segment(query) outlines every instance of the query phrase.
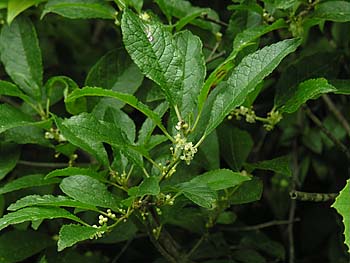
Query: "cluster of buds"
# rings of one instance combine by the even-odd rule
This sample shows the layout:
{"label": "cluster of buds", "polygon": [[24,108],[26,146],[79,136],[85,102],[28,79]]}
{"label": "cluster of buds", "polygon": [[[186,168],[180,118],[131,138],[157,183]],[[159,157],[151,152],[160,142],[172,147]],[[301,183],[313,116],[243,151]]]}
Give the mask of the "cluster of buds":
{"label": "cluster of buds", "polygon": [[175,198],[170,194],[168,194],[161,193],[157,196],[157,200],[156,204],[159,206],[166,205],[173,205],[174,203]]}
{"label": "cluster of buds", "polygon": [[162,227],[160,226],[157,227],[152,229],[152,232],[155,238],[158,239],[159,238]]}
{"label": "cluster of buds", "polygon": [[175,137],[175,147],[171,147],[170,149],[174,158],[178,158],[178,157],[182,160],[186,162],[187,165],[189,165],[193,159],[195,154],[197,153],[197,147],[194,146],[192,142],[187,142],[187,139],[184,137],[179,133],[177,133]]}
{"label": "cluster of buds", "polygon": [[243,107],[245,106],[240,106],[240,107],[234,110],[228,115],[228,119],[231,120],[234,115],[236,119],[239,120],[243,117],[245,117],[245,120],[249,123],[255,123],[256,119],[256,116],[255,112],[251,106],[251,108]]}
{"label": "cluster of buds", "polygon": [[152,18],[151,17],[148,13],[144,12],[140,14],[139,17],[141,19],[144,21],[148,21]]}
{"label": "cluster of buds", "polygon": [[126,185],[127,183],[128,178],[127,177],[127,173],[124,171],[121,173],[116,172],[118,171],[110,170],[110,177],[111,181],[116,182],[120,185]]}
{"label": "cluster of buds", "polygon": [[273,109],[268,113],[267,120],[266,118],[267,122],[268,123],[264,124],[264,128],[268,131],[271,131],[274,127],[276,124],[280,122],[282,118],[282,114],[279,112]]}
{"label": "cluster of buds", "polygon": [[[102,237],[105,232],[106,231],[100,230],[96,232],[96,234],[89,238],[92,239],[97,239]],[[97,229],[101,229],[103,227],[101,226],[93,225],[92,227]]]}
{"label": "cluster of buds", "polygon": [[45,139],[53,139],[59,142],[59,143],[64,142],[68,141],[67,140],[59,131],[59,130],[54,128],[50,128],[50,130],[46,132],[45,133]]}

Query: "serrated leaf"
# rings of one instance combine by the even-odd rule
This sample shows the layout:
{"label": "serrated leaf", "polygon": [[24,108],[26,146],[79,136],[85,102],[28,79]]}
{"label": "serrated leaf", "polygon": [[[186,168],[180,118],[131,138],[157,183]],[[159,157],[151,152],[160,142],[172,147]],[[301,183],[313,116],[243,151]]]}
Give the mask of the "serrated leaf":
{"label": "serrated leaf", "polygon": [[[133,62],[130,58],[128,54],[122,49],[118,49],[109,52],[100,59],[90,70],[85,81],[85,86],[94,86],[102,88],[129,94],[134,94],[143,81],[143,76],[137,66]],[[120,108],[124,105],[120,100]]]}
{"label": "serrated leaf", "polygon": [[200,186],[190,183],[183,183],[179,185],[178,185],[180,192],[184,194],[185,198],[186,197],[193,202],[198,205],[208,209],[212,208],[217,199],[217,194],[215,190],[213,190],[207,186],[200,185]]}
{"label": "serrated leaf", "polygon": [[10,225],[15,224],[22,223],[28,221],[32,221],[45,219],[64,218],[72,220],[82,224],[84,224],[84,222],[74,215],[68,212],[67,210],[55,207],[28,207],[9,213],[0,218],[0,230],[1,230]]}
{"label": "serrated leaf", "polygon": [[232,171],[227,169],[216,169],[218,170],[213,170],[205,173],[201,175],[195,177],[190,181],[188,182],[196,186],[208,186],[210,189],[215,190],[220,190],[232,187],[240,184],[245,181],[247,181],[251,179],[249,176],[241,174],[242,173]]}
{"label": "serrated leaf", "polygon": [[288,154],[287,156],[281,156],[270,160],[266,160],[256,163],[250,163],[245,166],[250,170],[248,171],[252,171],[255,169],[259,169],[273,171],[273,172],[282,174],[288,176],[292,176],[291,163],[291,158]]}
{"label": "serrated leaf", "polygon": [[17,17],[10,26],[6,25],[2,28],[0,36],[0,48],[1,60],[5,67],[6,72],[19,87],[26,93],[40,102],[41,97],[41,91],[43,74],[41,53],[35,29],[32,23],[28,18],[22,17]]}
{"label": "serrated leaf", "polygon": [[139,186],[134,187],[130,188],[128,192],[129,196],[134,197],[148,195],[157,195],[160,193],[159,178],[154,176],[150,176],[152,177],[145,178]]}
{"label": "serrated leaf", "polygon": [[111,123],[98,120],[93,114],[83,113],[81,114],[62,121],[56,118],[56,122],[64,137],[73,144],[93,154],[103,165],[108,166],[109,164],[107,153],[103,145],[104,142],[122,150],[124,154],[138,166],[142,166],[142,157],[140,154],[147,154],[139,147],[132,145],[125,133],[121,128]]}
{"label": "serrated leaf", "polygon": [[343,219],[344,228],[345,244],[346,244],[348,248],[348,252],[350,252],[350,218],[349,214],[350,208],[350,180],[347,180],[346,186],[341,190],[339,194],[336,198],[335,203],[332,205],[342,217]]}
{"label": "serrated leaf", "polygon": [[31,104],[32,103],[32,99],[28,96],[26,95],[15,85],[13,83],[2,80],[0,80],[0,95],[10,96],[15,97],[21,98],[21,99],[29,104]]}
{"label": "serrated leaf", "polygon": [[99,173],[89,168],[71,167],[66,167],[68,168],[58,169],[57,169],[47,174],[45,178],[46,179],[57,177],[65,176],[82,175],[89,176],[96,179],[102,181],[106,178]]}
{"label": "serrated leaf", "polygon": [[316,5],[315,10],[313,14],[313,18],[328,20],[336,22],[345,22],[350,21],[350,3],[346,1],[326,1],[328,2],[323,2]]}
{"label": "serrated leaf", "polygon": [[181,91],[183,73],[181,66],[183,62],[172,36],[170,32],[166,29],[164,25],[151,19],[147,21],[143,20],[131,11],[126,9],[123,14],[121,27],[123,35],[123,41],[126,49],[135,63],[146,76],[158,84],[166,95],[168,101],[173,105],[179,104],[181,100]]}
{"label": "serrated leaf", "polygon": [[103,1],[97,0],[50,0],[45,6],[41,18],[42,18],[49,13],[55,13],[68,18],[73,19],[87,19],[92,18],[111,19],[115,19],[115,10],[107,3]]}
{"label": "serrated leaf", "polygon": [[208,123],[205,132],[206,135],[213,131],[234,108],[242,104],[249,93],[253,91],[257,84],[258,84],[275,69],[284,57],[295,51],[300,44],[301,43],[299,39],[288,39],[263,48],[245,57],[237,67],[233,71],[228,80],[220,83],[218,87],[209,95],[207,108],[203,113],[203,115],[207,114],[210,115]]}
{"label": "serrated leaf", "polygon": [[189,31],[184,31],[177,33],[174,37],[177,48],[184,59],[182,66],[182,70],[183,74],[182,79],[182,100],[181,98],[178,104],[178,107],[182,116],[185,120],[189,120],[188,115],[192,114],[197,105],[198,96],[203,85],[206,72],[204,57],[202,51],[202,43],[199,37],[195,36]]}
{"label": "serrated leaf", "polygon": [[[148,117],[144,122],[141,127],[139,131],[137,144],[142,145],[142,144],[146,144],[150,138],[156,126],[156,124],[152,119]],[[154,113],[156,113],[159,117],[160,118],[165,114],[169,107],[169,104],[165,102],[164,102],[160,104],[154,109]]]}
{"label": "serrated leaf", "polygon": [[30,195],[22,198],[18,200],[7,208],[7,210],[12,211],[14,211],[25,207],[34,206],[52,206],[61,207],[59,206],[68,207],[72,207],[81,209],[88,210],[98,211],[96,207],[74,200],[65,196],[61,196],[45,195],[42,196],[38,195]]}
{"label": "serrated leaf", "polygon": [[[49,78],[45,84],[44,88],[46,95],[47,99],[49,99],[50,105],[54,105],[58,102],[69,93],[76,89],[79,89],[79,87],[74,80],[66,76],[56,76]],[[85,110],[86,110],[86,102],[83,98],[79,100],[65,105],[68,112],[72,114],[77,114]]]}
{"label": "serrated leaf", "polygon": [[323,78],[319,78],[317,79],[311,79],[303,82],[299,84],[296,91],[293,96],[289,99],[281,109],[282,112],[292,113],[298,110],[302,104],[311,99],[316,99],[322,94],[331,92],[336,91],[336,88],[329,84],[327,80]]}
{"label": "serrated leaf", "polygon": [[1,133],[9,129],[22,126],[31,125],[35,124],[29,115],[26,114],[14,107],[7,104],[0,104],[0,133]]}
{"label": "serrated leaf", "polygon": [[71,225],[63,225],[60,230],[59,234],[58,245],[58,251],[62,251],[62,250],[75,244],[81,241],[93,238],[95,236],[102,231],[103,231],[103,229],[95,228],[94,227],[78,225],[74,224],[69,224]]}
{"label": "serrated leaf", "polygon": [[43,233],[37,232],[30,230],[25,231],[13,230],[0,235],[0,263],[12,263],[19,262],[36,254],[42,250],[49,246],[53,243],[51,237]]}
{"label": "serrated leaf", "polygon": [[34,174],[32,175],[27,175],[11,181],[0,188],[0,194],[3,194],[18,190],[25,188],[35,187],[40,186],[48,185],[58,183],[60,182],[60,180],[56,178],[49,179],[45,179],[45,175],[39,174]]}
{"label": "serrated leaf", "polygon": [[285,22],[281,19],[276,21],[270,25],[263,25],[256,27],[249,28],[238,34],[234,40],[233,46],[233,50],[229,56],[210,74],[205,83],[200,93],[198,100],[198,111],[201,112],[208,95],[211,89],[215,87],[231,70],[234,66],[233,62],[236,57],[241,50],[246,47],[252,44],[256,39],[265,34],[269,32],[280,28],[285,26]]}
{"label": "serrated leaf", "polygon": [[124,102],[129,105],[133,107],[141,112],[151,119],[162,131],[166,131],[165,127],[162,125],[161,118],[157,113],[149,109],[148,106],[140,102],[135,96],[128,94],[103,89],[95,87],[94,88],[90,87],[85,87],[85,88],[78,90],[73,91],[66,100],[66,102],[74,101],[76,99],[80,97],[87,96],[102,96],[114,98]]}
{"label": "serrated leaf", "polygon": [[87,176],[79,175],[71,176],[63,179],[60,185],[61,190],[67,195],[72,198],[83,203],[95,206],[106,208],[110,208],[114,210],[118,210],[120,199],[107,190],[107,186],[99,181],[93,178]]}
{"label": "serrated leaf", "polygon": [[10,24],[16,16],[18,16],[20,13],[34,5],[36,5],[39,3],[45,1],[43,0],[8,0],[7,13],[7,23]]}
{"label": "serrated leaf", "polygon": [[[156,0],[156,2],[170,22],[172,16],[180,19],[186,17],[197,16],[198,12],[207,14],[209,18],[216,20],[220,19],[219,18],[218,14],[213,10],[209,8],[201,8],[196,6],[192,6],[191,1],[181,0]],[[205,20],[196,19],[190,21],[190,23],[204,29],[214,32],[214,33],[220,31],[220,26]]]}
{"label": "serrated leaf", "polygon": [[17,144],[5,143],[0,143],[0,181],[15,167],[20,156],[20,149]]}

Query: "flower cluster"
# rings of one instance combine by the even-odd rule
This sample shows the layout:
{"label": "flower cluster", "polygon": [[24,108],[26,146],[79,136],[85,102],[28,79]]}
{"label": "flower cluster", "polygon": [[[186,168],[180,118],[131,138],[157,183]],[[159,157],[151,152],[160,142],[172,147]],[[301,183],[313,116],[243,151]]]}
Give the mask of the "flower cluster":
{"label": "flower cluster", "polygon": [[276,111],[273,109],[268,113],[267,122],[264,126],[264,127],[267,131],[271,131],[277,123],[281,121],[282,117],[282,114],[280,112]]}
{"label": "flower cluster", "polygon": [[255,111],[251,108],[253,107],[248,108],[243,106],[240,106],[240,107],[234,110],[229,114],[228,119],[230,120],[235,116],[237,120],[240,120],[242,116],[246,118],[244,119],[249,123],[255,123],[256,117]]}
{"label": "flower cluster", "polygon": [[179,157],[181,160],[185,161],[188,166],[192,160],[193,160],[194,156],[197,152],[197,147],[194,146],[192,142],[187,142],[187,139],[184,137],[179,133],[177,133],[175,137],[175,147],[171,147],[170,150],[171,150],[174,157],[175,158]]}
{"label": "flower cluster", "polygon": [[53,139],[61,143],[62,142],[66,142],[67,140],[59,131],[59,130],[54,128],[50,128],[50,130],[46,132],[45,133],[45,139]]}

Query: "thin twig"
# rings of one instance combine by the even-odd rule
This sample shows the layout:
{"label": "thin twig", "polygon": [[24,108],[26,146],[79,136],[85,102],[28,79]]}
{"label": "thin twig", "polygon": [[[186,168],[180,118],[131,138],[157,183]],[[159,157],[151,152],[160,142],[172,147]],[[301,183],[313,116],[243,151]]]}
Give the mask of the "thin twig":
{"label": "thin twig", "polygon": [[204,20],[220,25],[226,27],[228,27],[228,24],[222,21],[214,19],[209,17],[208,14],[206,14],[200,17],[201,18]]}
{"label": "thin twig", "polygon": [[133,240],[134,239],[129,239],[126,243],[122,248],[120,252],[119,252],[113,260],[112,263],[117,263],[117,262],[127,249],[130,245]]}
{"label": "thin twig", "polygon": [[205,64],[207,64],[225,55],[226,53],[226,51],[222,51],[222,52],[215,54],[217,55],[212,55],[207,58],[205,62],[207,63]]}
{"label": "thin twig", "polygon": [[322,98],[326,104],[329,109],[340,123],[343,126],[347,133],[350,138],[350,126],[348,122],[345,118],[343,114],[339,111],[331,99],[327,94],[323,94],[325,95],[322,95]]}
{"label": "thin twig", "polygon": [[187,258],[189,259],[193,254],[199,247],[207,237],[209,235],[206,233],[201,236],[201,237],[192,248],[187,254],[186,257]]}
{"label": "thin twig", "polygon": [[299,219],[294,219],[293,221],[285,220],[274,220],[267,222],[251,226],[240,227],[234,228],[225,229],[225,230],[234,232],[247,231],[254,231],[269,227],[280,225],[287,225],[292,224],[295,222],[299,221]]}
{"label": "thin twig", "polygon": [[321,130],[334,144],[338,146],[340,150],[344,153],[349,160],[350,160],[350,152],[346,146],[339,140],[323,125],[321,121],[317,116],[313,114],[311,110],[306,106],[304,109],[307,115]]}
{"label": "thin twig", "polygon": [[18,164],[28,166],[37,167],[54,168],[62,168],[70,166],[67,164],[69,163],[60,163],[42,162],[36,162],[21,160],[20,160],[16,163]]}

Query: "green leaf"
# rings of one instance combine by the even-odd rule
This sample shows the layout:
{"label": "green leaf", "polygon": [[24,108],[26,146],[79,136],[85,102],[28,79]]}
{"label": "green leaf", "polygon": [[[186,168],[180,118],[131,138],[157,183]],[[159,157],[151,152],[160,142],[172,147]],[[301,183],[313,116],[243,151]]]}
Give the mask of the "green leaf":
{"label": "green leaf", "polygon": [[281,156],[270,160],[266,160],[256,163],[250,163],[246,165],[250,172],[256,169],[268,170],[288,176],[292,176],[291,163],[291,158],[288,154],[287,156]]}
{"label": "green leaf", "polygon": [[205,83],[200,93],[198,100],[198,111],[201,112],[203,107],[211,88],[215,87],[230,71],[234,66],[233,62],[236,57],[241,50],[245,47],[250,45],[257,39],[261,36],[269,32],[286,26],[282,18],[270,25],[263,25],[255,27],[249,28],[238,34],[235,39],[233,45],[233,50],[229,56],[210,74]]}
{"label": "green leaf", "polygon": [[179,185],[178,185],[180,192],[184,194],[185,198],[186,197],[193,202],[198,205],[208,209],[212,208],[217,199],[217,195],[216,191],[212,189],[207,186],[199,185],[199,186],[190,182],[188,183],[183,183]]}
{"label": "green leaf", "polygon": [[232,257],[239,262],[244,263],[266,263],[266,261],[264,257],[258,252],[252,249],[239,249],[241,250],[237,250],[232,253]]}
{"label": "green leaf", "polygon": [[[127,53],[122,49],[118,49],[109,52],[105,55],[93,66],[89,72],[85,81],[85,86],[94,86],[115,91],[129,94],[133,94],[138,89],[141,84],[143,80],[143,76],[137,66],[133,62]],[[120,107],[124,105],[121,100]]]}
{"label": "green leaf", "polygon": [[32,103],[32,99],[26,95],[15,85],[13,83],[1,80],[0,81],[0,95],[10,96],[15,97],[21,98],[22,100],[31,105]]}
{"label": "green leaf", "polygon": [[165,27],[164,25],[151,19],[147,21],[141,19],[131,11],[126,9],[123,14],[121,27],[123,34],[123,41],[126,49],[133,60],[144,74],[158,84],[165,94],[169,102],[173,105],[179,104],[181,100],[182,90],[181,91],[183,73],[181,65],[183,64],[182,58],[171,34]]}
{"label": "green leaf", "polygon": [[41,19],[48,13],[55,13],[62,16],[72,19],[87,19],[92,18],[111,19],[115,19],[115,11],[109,4],[104,1],[98,0],[50,0],[45,6],[42,14]]}
{"label": "green leaf", "polygon": [[52,239],[47,235],[43,233],[37,232],[30,230],[25,231],[13,230],[0,235],[0,263],[12,263],[19,262],[36,254],[52,244]]}
{"label": "green leaf", "polygon": [[18,109],[11,106],[7,104],[0,104],[0,133],[1,133],[9,129],[22,126],[30,125],[34,124],[30,116],[27,115]]}
{"label": "green leaf", "polygon": [[346,186],[342,189],[336,199],[334,204],[332,205],[342,217],[343,219],[344,228],[345,244],[346,244],[348,248],[348,252],[350,252],[350,218],[349,214],[350,206],[350,180],[347,180]]}
{"label": "green leaf", "polygon": [[332,92],[336,90],[336,88],[329,84],[327,80],[323,78],[320,78],[316,79],[311,79],[303,82],[299,84],[296,91],[292,97],[288,100],[282,108],[281,111],[283,112],[292,113],[298,110],[302,104],[303,104],[310,99],[316,99],[321,95],[325,93]]}
{"label": "green leaf", "polygon": [[251,43],[256,40],[260,37],[272,31],[282,28],[287,27],[287,25],[283,19],[279,19],[270,25],[262,25],[248,28],[242,32],[237,34],[237,35],[234,40],[233,44],[233,48],[234,52],[238,52]]}
{"label": "green leaf", "polygon": [[1,180],[10,172],[11,172],[16,165],[18,160],[19,160],[20,155],[20,151],[19,147],[15,144],[7,143],[0,143],[0,157],[1,155],[0,162],[0,180]]}
{"label": "green leaf", "polygon": [[336,22],[345,22],[350,21],[350,3],[346,1],[327,1],[316,5],[315,10],[313,14],[314,19],[315,18],[333,21]]}
{"label": "green leaf", "polygon": [[[156,126],[156,124],[152,119],[148,117],[144,122],[141,127],[139,131],[137,144],[142,145],[142,144],[146,144],[149,140]],[[165,114],[169,107],[169,104],[165,102],[164,102],[160,104],[154,109],[154,113],[158,115],[160,119],[164,114]]]}
{"label": "green leaf", "polygon": [[61,190],[67,195],[72,198],[83,203],[105,208],[110,208],[114,210],[118,210],[120,199],[108,191],[106,185],[93,178],[87,176],[79,175],[71,176],[63,179],[60,185]]}
{"label": "green leaf", "polygon": [[25,188],[26,188],[49,185],[51,184],[55,184],[60,182],[60,180],[56,178],[49,179],[45,179],[45,175],[39,174],[34,174],[32,175],[27,175],[11,181],[0,188],[0,194],[3,194],[18,190]]}
{"label": "green leaf", "polygon": [[10,24],[16,16],[18,16],[20,13],[34,5],[36,5],[45,0],[8,0],[7,13],[7,23]]}
{"label": "green leaf", "polygon": [[22,198],[18,200],[7,208],[7,210],[12,211],[14,211],[25,207],[34,206],[52,206],[57,207],[61,206],[66,207],[72,207],[81,209],[88,210],[98,211],[96,207],[74,200],[65,196],[61,196],[43,195],[44,196],[36,195],[30,195]]}
{"label": "green leaf", "polygon": [[[172,16],[180,19],[186,17],[188,18],[192,16],[197,16],[199,12],[207,14],[210,19],[219,20],[219,17],[217,13],[211,9],[207,8],[201,8],[196,6],[192,6],[191,1],[181,0],[156,0],[156,2],[170,22]],[[199,27],[203,29],[211,31],[215,33],[220,30],[220,26],[217,25],[208,21],[202,20],[200,19],[190,20],[190,23]]]}
{"label": "green leaf", "polygon": [[205,173],[201,175],[195,177],[190,181],[188,182],[196,186],[208,186],[210,189],[215,190],[220,190],[232,187],[240,184],[245,181],[247,181],[251,179],[249,176],[241,174],[242,173],[232,171],[227,169],[216,169],[218,170],[213,170]]}
{"label": "green leaf", "polygon": [[62,121],[56,118],[56,121],[60,130],[66,139],[75,145],[93,154],[103,165],[108,166],[109,164],[107,153],[103,145],[103,142],[107,143],[117,148],[122,150],[124,154],[138,166],[142,166],[142,156],[138,153],[140,152],[145,155],[148,154],[142,151],[141,147],[133,146],[132,144],[123,130],[117,126],[111,123],[99,120],[92,114],[84,113],[81,114]]}
{"label": "green leaf", "polygon": [[71,224],[69,225],[63,225],[60,230],[59,234],[58,245],[58,251],[60,251],[77,243],[84,240],[91,239],[103,230],[104,229],[91,227],[89,226],[84,226],[75,224]]}
{"label": "green leaf", "polygon": [[189,120],[188,115],[193,115],[193,112],[197,106],[198,96],[203,85],[206,72],[204,57],[202,53],[202,43],[199,37],[195,36],[189,31],[182,31],[174,36],[177,48],[184,59],[182,66],[182,70],[183,74],[182,79],[182,98],[178,103],[178,107],[182,116],[185,120]]}
{"label": "green leaf", "polygon": [[134,187],[130,188],[128,192],[129,196],[134,197],[148,195],[158,195],[160,192],[159,182],[159,178],[154,176],[150,176],[152,177],[145,178],[139,186]]}
{"label": "green leaf", "polygon": [[5,67],[6,72],[19,87],[30,96],[38,101],[41,99],[41,92],[43,73],[41,53],[35,29],[32,23],[28,18],[23,17],[19,17],[14,20],[10,26],[6,25],[2,28],[0,36],[0,48],[1,60]]}
{"label": "green leaf", "polygon": [[[79,89],[79,86],[70,78],[66,76],[56,76],[49,78],[45,84],[44,89],[45,90],[47,99],[49,99],[50,105],[54,105],[58,102],[69,93],[76,89]],[[69,113],[73,114],[77,114],[85,110],[86,110],[86,99],[81,99],[70,103],[66,103],[66,108]]]}
{"label": "green leaf", "polygon": [[258,178],[254,177],[250,180],[242,183],[239,187],[233,194],[228,201],[232,204],[243,204],[253,202],[259,200],[260,200],[262,193],[263,189],[263,185],[261,180]]}
{"label": "green leaf", "polygon": [[239,129],[228,125],[221,125],[218,130],[218,135],[220,144],[220,148],[221,156],[226,162],[230,168],[236,171],[240,171],[243,164],[246,160],[250,153],[254,144],[253,140],[248,132]]}
{"label": "green leaf", "polygon": [[74,101],[76,99],[80,97],[87,96],[103,96],[108,97],[115,98],[122,101],[138,110],[144,114],[152,120],[163,132],[166,131],[165,127],[162,125],[161,118],[158,114],[149,109],[148,106],[140,102],[135,96],[127,94],[99,88],[95,87],[85,87],[85,88],[78,90],[73,91],[66,100],[66,102]]}
{"label": "green leaf", "polygon": [[288,39],[263,48],[245,57],[237,67],[233,71],[227,81],[221,82],[217,88],[209,95],[207,109],[203,114],[206,112],[210,115],[207,127],[204,134],[206,135],[213,131],[234,108],[242,104],[249,93],[253,91],[257,84],[258,84],[278,66],[282,59],[290,53],[294,52],[300,44],[300,39]]}
{"label": "green leaf", "polygon": [[225,224],[230,225],[232,224],[236,221],[237,217],[237,216],[234,212],[230,211],[225,211],[221,213],[220,213],[216,221],[219,224]]}
{"label": "green leaf", "polygon": [[96,179],[102,181],[106,179],[99,173],[89,168],[70,167],[66,167],[68,168],[58,169],[54,170],[46,175],[45,179],[47,179],[55,177],[67,176],[82,175],[89,176]]}
{"label": "green leaf", "polygon": [[342,79],[344,80],[336,79],[338,80],[334,80],[330,81],[330,84],[334,86],[336,89],[337,90],[333,92],[336,94],[339,94],[350,95],[350,80],[348,79]]}
{"label": "green leaf", "polygon": [[68,212],[67,210],[55,207],[28,207],[9,213],[0,218],[0,231],[10,225],[15,224],[22,223],[28,221],[33,221],[45,219],[64,218],[72,220],[82,224],[84,224],[84,222],[74,215]]}

